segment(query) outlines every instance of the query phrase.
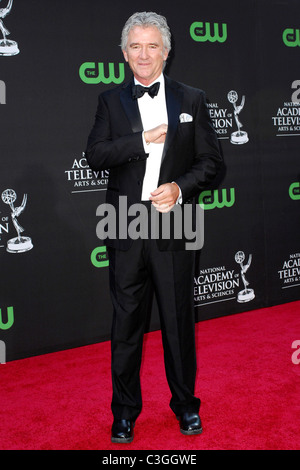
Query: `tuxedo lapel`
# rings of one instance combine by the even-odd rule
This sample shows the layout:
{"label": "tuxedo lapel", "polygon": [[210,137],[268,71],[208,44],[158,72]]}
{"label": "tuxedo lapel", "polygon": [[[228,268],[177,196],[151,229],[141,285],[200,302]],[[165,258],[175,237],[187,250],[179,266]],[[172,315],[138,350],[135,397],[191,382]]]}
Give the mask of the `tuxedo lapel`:
{"label": "tuxedo lapel", "polygon": [[[164,148],[162,160],[165,156],[165,155],[176,132],[179,121],[179,117],[182,100],[182,93],[177,84],[165,76],[165,84],[166,102],[168,117],[168,131]],[[132,99],[132,93],[133,79],[131,81],[124,85],[120,95],[121,102],[131,124],[132,130],[134,132],[139,132],[143,131],[143,127],[137,100]]]}
{"label": "tuxedo lapel", "polygon": [[133,80],[132,80],[126,84],[125,84],[120,94],[120,98],[121,102],[130,122],[132,129],[134,133],[143,131],[143,127],[139,110],[137,100],[132,98],[132,92]]}
{"label": "tuxedo lapel", "polygon": [[183,96],[183,94],[177,83],[172,81],[167,77],[165,77],[165,84],[166,102],[168,117],[168,130],[165,142],[162,158],[162,164],[164,161],[167,153],[171,143],[175,135],[179,122],[179,118]]}

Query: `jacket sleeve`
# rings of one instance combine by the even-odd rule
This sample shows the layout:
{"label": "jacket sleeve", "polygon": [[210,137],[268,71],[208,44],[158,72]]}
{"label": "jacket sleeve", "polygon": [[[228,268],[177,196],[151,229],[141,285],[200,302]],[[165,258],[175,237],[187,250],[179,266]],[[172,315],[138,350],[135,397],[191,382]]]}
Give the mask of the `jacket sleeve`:
{"label": "jacket sleeve", "polygon": [[175,180],[182,192],[183,202],[197,195],[212,183],[223,166],[223,159],[217,136],[209,115],[206,100],[205,93],[202,92],[196,108],[194,120],[195,120],[194,141],[194,155],[192,163],[189,169]]}
{"label": "jacket sleeve", "polygon": [[108,169],[128,163],[145,159],[149,156],[145,152],[143,144],[142,132],[131,133],[127,135],[123,135],[118,137],[112,137],[111,113],[102,95],[99,95],[98,104],[94,125],[89,135],[85,154],[90,167],[95,171]]}

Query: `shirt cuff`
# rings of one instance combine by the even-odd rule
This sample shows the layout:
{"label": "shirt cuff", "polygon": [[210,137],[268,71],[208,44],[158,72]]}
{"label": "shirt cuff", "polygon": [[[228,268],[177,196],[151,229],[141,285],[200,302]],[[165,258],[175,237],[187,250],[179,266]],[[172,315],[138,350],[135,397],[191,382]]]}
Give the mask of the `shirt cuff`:
{"label": "shirt cuff", "polygon": [[152,143],[147,143],[145,139],[144,132],[143,130],[142,135],[142,137],[144,149],[145,153],[149,153],[150,152],[151,144]]}

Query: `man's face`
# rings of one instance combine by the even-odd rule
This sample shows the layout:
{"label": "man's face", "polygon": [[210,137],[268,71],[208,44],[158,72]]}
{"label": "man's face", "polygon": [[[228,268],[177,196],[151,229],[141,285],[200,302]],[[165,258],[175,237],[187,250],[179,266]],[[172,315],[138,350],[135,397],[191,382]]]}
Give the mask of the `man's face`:
{"label": "man's face", "polygon": [[142,27],[140,26],[136,26],[129,31],[126,51],[123,49],[124,58],[128,63],[134,75],[143,85],[147,86],[157,78],[162,73],[164,61],[167,60],[168,52],[164,47],[161,34],[157,28],[153,26]]}

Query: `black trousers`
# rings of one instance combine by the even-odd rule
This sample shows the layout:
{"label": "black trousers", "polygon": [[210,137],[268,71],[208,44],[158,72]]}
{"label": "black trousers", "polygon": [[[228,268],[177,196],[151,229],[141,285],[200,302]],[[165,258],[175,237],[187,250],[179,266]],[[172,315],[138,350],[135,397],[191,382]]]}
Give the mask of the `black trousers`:
{"label": "black trousers", "polygon": [[155,240],[136,239],[128,251],[121,251],[109,247],[110,286],[113,309],[112,333],[111,340],[113,397],[112,398],[112,411],[115,419],[127,419],[135,421],[142,409],[142,400],[140,382],[140,371],[143,340],[149,304],[149,292],[153,286],[157,301],[161,325],[166,375],[172,397],[169,405],[177,416],[186,411],[199,412],[200,400],[194,394],[196,371],[195,324],[193,298],[194,252],[190,251],[159,251]]}

